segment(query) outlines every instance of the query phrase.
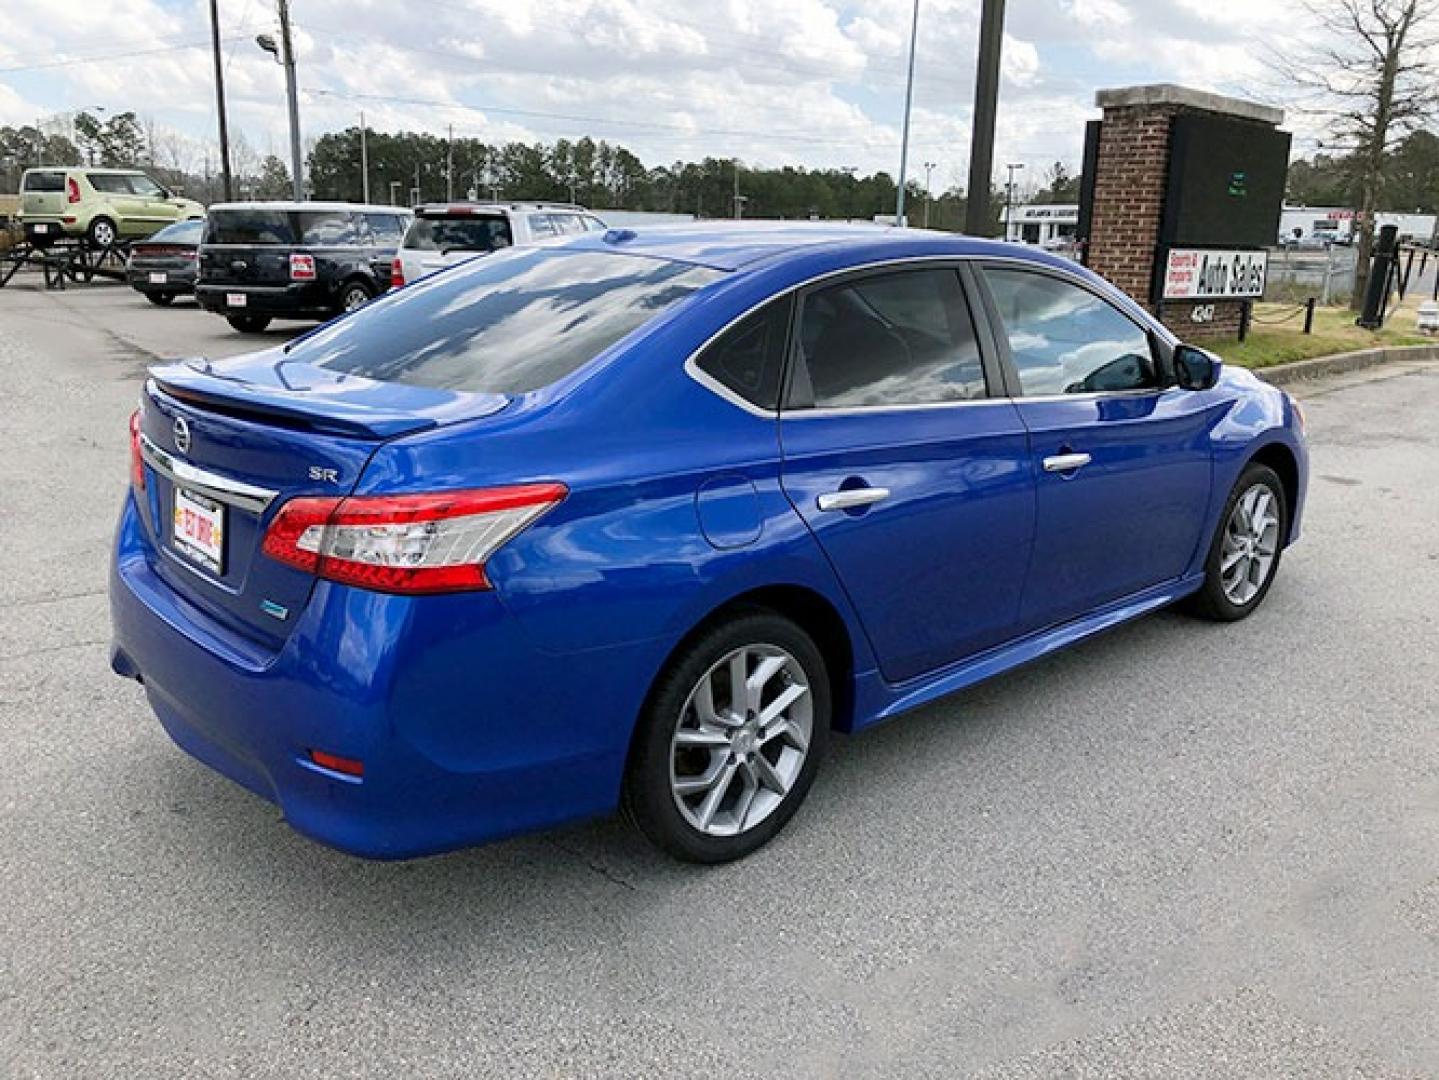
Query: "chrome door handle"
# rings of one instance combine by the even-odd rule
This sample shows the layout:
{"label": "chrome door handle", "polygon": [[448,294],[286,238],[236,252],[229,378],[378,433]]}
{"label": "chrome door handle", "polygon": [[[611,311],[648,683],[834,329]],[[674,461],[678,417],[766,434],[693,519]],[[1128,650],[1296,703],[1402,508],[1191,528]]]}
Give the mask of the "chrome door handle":
{"label": "chrome door handle", "polygon": [[1043,460],[1043,466],[1045,471],[1054,473],[1067,472],[1079,469],[1091,462],[1092,458],[1089,453],[1066,453],[1048,457]]}
{"label": "chrome door handle", "polygon": [[891,490],[881,487],[864,487],[837,491],[820,495],[817,500],[819,511],[841,511],[868,506],[888,498]]}

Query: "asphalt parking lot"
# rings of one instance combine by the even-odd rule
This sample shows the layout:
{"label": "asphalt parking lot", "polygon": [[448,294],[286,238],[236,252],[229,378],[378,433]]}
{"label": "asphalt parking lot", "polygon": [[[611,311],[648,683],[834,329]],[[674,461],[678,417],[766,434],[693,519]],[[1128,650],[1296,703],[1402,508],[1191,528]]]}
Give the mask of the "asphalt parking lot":
{"label": "asphalt parking lot", "polygon": [[[1247,622],[1222,628],[1165,612],[836,746],[805,809],[777,842],[743,863],[707,870],[670,863],[613,820],[421,862],[372,865],[322,849],[288,831],[274,809],[184,756],[153,721],[139,687],[108,672],[105,579],[108,542],[127,477],[126,426],[146,365],[163,356],[237,353],[257,343],[188,304],[161,311],[118,285],[45,293],[23,278],[0,292],[0,560],[0,913],[0,1074],[9,1077],[664,1077],[1439,1076],[1439,366],[1412,365],[1305,388],[1314,463],[1304,541],[1289,553],[1265,608]],[[303,324],[280,324],[261,340],[280,341]]]}

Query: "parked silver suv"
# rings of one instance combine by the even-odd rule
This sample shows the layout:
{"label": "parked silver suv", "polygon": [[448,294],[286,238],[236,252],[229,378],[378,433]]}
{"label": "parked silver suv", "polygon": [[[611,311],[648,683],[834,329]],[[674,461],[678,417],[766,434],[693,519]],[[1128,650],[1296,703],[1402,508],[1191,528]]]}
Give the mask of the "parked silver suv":
{"label": "parked silver suv", "polygon": [[460,202],[416,206],[413,219],[393,263],[391,284],[394,288],[450,265],[507,247],[527,245],[562,236],[607,229],[603,221],[582,207],[568,203],[532,202]]}

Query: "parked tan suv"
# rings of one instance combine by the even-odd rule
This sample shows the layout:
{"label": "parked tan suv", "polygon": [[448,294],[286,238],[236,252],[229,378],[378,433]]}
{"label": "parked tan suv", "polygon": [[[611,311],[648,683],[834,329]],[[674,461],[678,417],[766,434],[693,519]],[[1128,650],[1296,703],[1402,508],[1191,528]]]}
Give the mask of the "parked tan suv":
{"label": "parked tan suv", "polygon": [[201,204],[174,194],[139,170],[80,167],[53,167],[29,169],[22,175],[19,219],[27,239],[41,245],[65,236],[85,236],[96,246],[106,247],[123,240],[146,237],[179,220],[204,218],[205,210]]}

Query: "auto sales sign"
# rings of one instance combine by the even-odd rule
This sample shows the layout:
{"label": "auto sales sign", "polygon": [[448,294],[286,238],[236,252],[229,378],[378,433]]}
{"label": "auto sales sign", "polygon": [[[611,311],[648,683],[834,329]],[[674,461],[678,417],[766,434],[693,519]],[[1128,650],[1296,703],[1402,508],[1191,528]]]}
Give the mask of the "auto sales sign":
{"label": "auto sales sign", "polygon": [[1163,298],[1169,300],[1257,299],[1263,296],[1267,269],[1267,251],[1182,249],[1177,248],[1169,251],[1165,270]]}

